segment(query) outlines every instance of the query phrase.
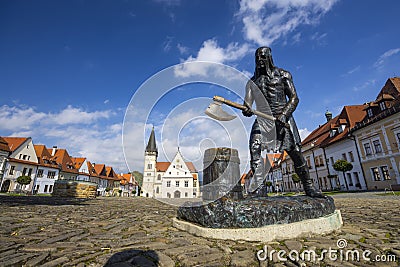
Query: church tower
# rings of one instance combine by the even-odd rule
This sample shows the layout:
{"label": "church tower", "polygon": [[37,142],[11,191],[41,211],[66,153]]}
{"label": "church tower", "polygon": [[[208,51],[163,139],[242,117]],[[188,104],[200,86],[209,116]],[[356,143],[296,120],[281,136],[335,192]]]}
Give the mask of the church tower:
{"label": "church tower", "polygon": [[146,148],[145,153],[145,157],[143,177],[143,184],[142,189],[143,193],[142,196],[147,197],[155,197],[155,190],[156,172],[156,168],[158,153],[155,136],[154,128],[153,126]]}

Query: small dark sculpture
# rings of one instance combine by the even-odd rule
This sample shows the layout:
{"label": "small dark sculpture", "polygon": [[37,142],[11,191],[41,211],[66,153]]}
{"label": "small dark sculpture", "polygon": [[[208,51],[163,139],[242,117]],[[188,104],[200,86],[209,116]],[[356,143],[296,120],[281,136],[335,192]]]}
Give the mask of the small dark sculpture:
{"label": "small dark sculpture", "polygon": [[[249,145],[251,157],[251,168],[253,175],[253,184],[261,185],[250,193],[250,195],[260,195],[263,190],[263,181],[265,177],[264,170],[264,162],[261,155],[262,150],[267,147],[267,136],[269,131],[276,130],[276,143],[274,150],[281,153],[285,150],[292,160],[295,167],[295,171],[300,178],[307,196],[314,197],[325,197],[322,193],[316,190],[313,185],[305,159],[301,152],[301,140],[294,120],[292,115],[298,104],[299,100],[293,83],[291,74],[287,71],[274,66],[270,47],[261,47],[256,50],[255,57],[256,66],[254,75],[248,83],[246,87],[246,92],[244,105],[248,108],[242,112],[244,116],[253,116],[251,108],[254,101],[256,102],[257,110],[264,112],[271,112],[276,119],[275,122],[259,120],[260,118],[256,119],[252,127]],[[262,110],[269,106],[269,110]],[[269,105],[264,105],[266,101]]]}

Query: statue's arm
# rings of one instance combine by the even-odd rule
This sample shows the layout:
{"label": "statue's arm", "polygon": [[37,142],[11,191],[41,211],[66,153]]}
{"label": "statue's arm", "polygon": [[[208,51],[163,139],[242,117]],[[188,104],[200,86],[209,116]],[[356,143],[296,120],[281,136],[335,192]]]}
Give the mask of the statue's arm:
{"label": "statue's arm", "polygon": [[248,108],[248,109],[242,111],[243,115],[249,117],[253,115],[253,113],[251,110],[252,104],[253,106],[254,99],[251,88],[253,81],[251,80],[249,80],[246,85],[244,103],[242,104]]}
{"label": "statue's arm", "polygon": [[285,84],[285,94],[288,100],[283,110],[282,115],[286,117],[287,121],[292,115],[298,104],[299,100],[293,81],[291,74],[287,71],[282,70],[283,81]]}

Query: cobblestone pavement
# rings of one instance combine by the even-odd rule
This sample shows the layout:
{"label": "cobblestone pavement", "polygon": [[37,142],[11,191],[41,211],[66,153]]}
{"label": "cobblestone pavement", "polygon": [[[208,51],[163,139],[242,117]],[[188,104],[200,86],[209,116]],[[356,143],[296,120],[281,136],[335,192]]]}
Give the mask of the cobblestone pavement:
{"label": "cobblestone pavement", "polygon": [[[400,196],[378,196],[374,193],[358,194],[340,194],[334,197],[337,207],[342,213],[344,224],[342,229],[328,235],[278,241],[267,243],[205,239],[173,228],[171,220],[176,215],[176,208],[151,199],[110,197],[84,201],[71,199],[57,199],[50,197],[22,197],[0,196],[0,266],[163,266],[399,266],[400,252]],[[334,261],[324,253],[324,249],[337,249],[337,239],[345,239],[348,246],[339,251],[370,251],[369,258],[381,257],[391,260],[396,256],[397,262],[354,261],[352,258]],[[256,253],[264,248],[287,251],[315,251],[317,259],[325,255],[322,261],[296,259],[295,253],[286,261],[279,261],[277,252],[270,261],[257,259]]]}

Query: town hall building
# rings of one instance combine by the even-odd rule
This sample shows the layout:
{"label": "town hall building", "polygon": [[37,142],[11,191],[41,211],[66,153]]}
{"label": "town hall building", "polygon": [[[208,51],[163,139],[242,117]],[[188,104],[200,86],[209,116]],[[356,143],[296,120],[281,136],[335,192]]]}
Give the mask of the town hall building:
{"label": "town hall building", "polygon": [[198,180],[198,172],[195,168],[192,162],[185,162],[179,148],[171,162],[157,162],[158,155],[158,151],[156,143],[154,128],[153,128],[148,141],[145,152],[145,156],[143,178],[143,183],[141,195],[145,197],[158,198],[195,198],[200,196],[200,188]]}

